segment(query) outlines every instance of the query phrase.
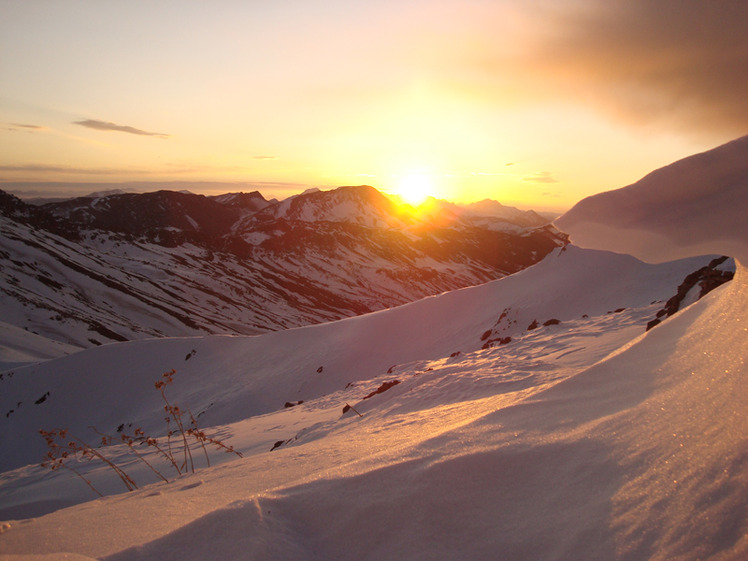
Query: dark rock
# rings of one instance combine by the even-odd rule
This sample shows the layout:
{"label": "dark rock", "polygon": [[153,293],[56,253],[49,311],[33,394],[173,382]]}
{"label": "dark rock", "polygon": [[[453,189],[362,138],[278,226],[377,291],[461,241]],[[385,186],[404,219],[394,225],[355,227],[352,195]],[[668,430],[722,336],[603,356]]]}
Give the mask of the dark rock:
{"label": "dark rock", "polygon": [[547,326],[556,325],[560,324],[560,320],[554,318],[548,320],[543,323],[543,326]]}
{"label": "dark rock", "polygon": [[[372,397],[375,395],[380,394],[386,391],[399,384],[401,384],[399,380],[395,379],[395,380],[385,382],[378,387],[377,389],[366,396],[362,399],[367,399]],[[347,411],[344,407],[344,413]],[[349,407],[351,406],[346,406]]]}
{"label": "dark rock", "polygon": [[700,288],[698,300],[715,288],[731,280],[734,276],[734,272],[718,270],[715,268],[725,262],[728,258],[723,256],[712,260],[708,265],[697,270],[687,275],[683,281],[678,287],[675,295],[668,299],[663,308],[656,313],[656,318],[648,323],[646,329],[647,331],[661,322],[661,318],[669,317],[678,312],[683,301],[688,293],[698,284]]}
{"label": "dark rock", "polygon": [[531,324],[528,326],[527,330],[532,330],[536,329],[539,325],[537,321],[538,320],[533,320]]}
{"label": "dark rock", "polygon": [[492,347],[496,344],[501,345],[506,345],[512,341],[511,337],[508,336],[506,337],[494,339],[491,339],[485,343],[482,347],[482,349],[487,349]]}

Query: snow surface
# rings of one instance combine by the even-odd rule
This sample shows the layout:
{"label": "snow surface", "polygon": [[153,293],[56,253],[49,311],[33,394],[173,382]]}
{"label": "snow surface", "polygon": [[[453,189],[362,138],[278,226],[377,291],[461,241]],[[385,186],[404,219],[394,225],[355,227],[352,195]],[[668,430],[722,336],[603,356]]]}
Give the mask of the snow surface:
{"label": "snow surface", "polygon": [[0,322],[0,372],[15,367],[23,366],[27,364],[64,356],[82,350],[82,348],[46,338],[4,322]]}
{"label": "snow surface", "polygon": [[[437,296],[402,307],[333,323],[252,337],[211,337],[143,341],[108,345],[2,374],[0,404],[4,409],[23,397],[23,406],[0,421],[3,470],[0,489],[0,559],[200,560],[204,559],[365,560],[395,559],[620,560],[743,560],[748,558],[748,369],[748,269],[738,262],[735,279],[645,333],[643,327],[686,274],[707,261],[700,257],[650,266],[626,256],[571,247],[518,274],[486,285]],[[109,496],[94,500],[88,487],[66,472],[46,473],[32,464],[33,429],[59,421],[81,431],[86,421],[102,428],[130,419],[155,432],[159,401],[148,383],[172,366],[177,369],[172,398],[203,412],[200,424],[241,451],[245,457],[214,456],[214,465],[168,483],[157,482],[117,445],[105,450],[143,485],[129,494],[106,468],[88,462],[77,465]],[[703,227],[694,234],[710,246],[722,235]],[[366,395],[396,378],[401,383],[366,400]],[[506,336],[513,341],[483,349],[486,340]],[[714,220],[735,211],[717,205]],[[285,409],[281,402],[300,399],[305,403]],[[50,395],[39,405],[31,399],[48,390]],[[748,253],[744,237],[736,255]],[[692,209],[684,198],[684,217]],[[640,251],[637,238],[629,250]],[[532,319],[541,327],[527,330]]]}

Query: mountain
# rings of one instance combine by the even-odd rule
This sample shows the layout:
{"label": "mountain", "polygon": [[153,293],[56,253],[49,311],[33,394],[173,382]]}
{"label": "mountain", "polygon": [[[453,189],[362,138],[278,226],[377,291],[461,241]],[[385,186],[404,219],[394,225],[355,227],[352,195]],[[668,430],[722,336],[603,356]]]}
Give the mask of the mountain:
{"label": "mountain", "polygon": [[565,242],[564,237],[551,228],[525,229],[517,233],[492,231],[455,218],[451,223],[437,223],[403,212],[372,187],[348,187],[326,192],[311,192],[279,202],[267,201],[257,192],[208,197],[171,191],[80,198],[38,206],[27,205],[10,195],[0,192],[0,288],[4,321],[37,335],[80,348],[108,342],[151,337],[209,334],[250,334],[323,322],[383,309],[442,292],[486,282],[529,266]]}
{"label": "mountain", "polygon": [[[748,273],[742,258],[748,248],[740,230],[726,236],[703,220],[696,236],[710,253],[736,248],[735,278],[692,303],[647,331],[646,325],[695,270],[731,267],[708,256],[647,264],[631,256],[571,245],[556,248],[536,265],[497,280],[354,318],[259,335],[153,339],[104,345],[45,362],[1,372],[0,414],[0,557],[123,560],[278,559],[558,559],[639,561],[660,559],[740,561],[748,554],[748,419],[747,366]],[[244,456],[209,451],[210,467],[199,444],[192,449],[197,472],[178,475],[146,440],[133,447],[170,479],[162,482],[125,442],[99,447],[97,430],[118,436],[141,426],[146,434],[177,447],[177,438],[168,439],[160,390],[152,385],[171,369],[177,369],[164,395],[194,415],[202,430]],[[36,465],[47,444],[34,433],[39,429],[67,428],[132,477],[140,488],[128,493],[116,470],[98,459],[67,458],[67,469],[47,470]],[[688,218],[702,187],[695,183],[646,209],[657,215]],[[733,221],[745,211],[721,193],[719,174],[704,178],[713,195],[712,220]],[[682,223],[672,219],[639,232],[663,251],[677,240]],[[592,221],[584,208],[573,211],[583,225]],[[72,468],[106,496],[100,499]],[[609,211],[602,193],[593,208]],[[650,206],[653,195],[636,198],[640,205]],[[625,249],[639,253],[639,237]],[[573,238],[576,226],[562,218]]]}
{"label": "mountain", "polygon": [[[718,251],[741,259],[743,264],[748,264],[748,255],[744,254],[744,240],[748,239],[748,135],[700,154],[696,154],[654,171],[630,186],[589,197],[581,201],[556,222],[559,227],[574,234],[575,243],[588,247],[603,247],[636,255],[647,261],[656,262],[688,255]],[[702,234],[705,230],[711,232],[707,241]],[[718,239],[723,241],[717,247],[713,241]]]}
{"label": "mountain", "polygon": [[484,217],[489,217],[514,224],[521,227],[538,227],[549,223],[549,220],[532,210],[523,211],[514,207],[506,206],[497,201],[489,199],[484,200],[469,204],[463,207],[465,211],[472,215]]}
{"label": "mountain", "polygon": [[160,191],[155,193],[135,194],[118,194],[109,196],[76,198],[61,202],[42,205],[42,209],[61,221],[75,225],[81,230],[96,230],[123,234],[125,239],[144,238],[163,245],[172,246],[187,242],[209,243],[230,231],[230,227],[242,213],[238,207],[221,203],[207,197],[171,191]]}

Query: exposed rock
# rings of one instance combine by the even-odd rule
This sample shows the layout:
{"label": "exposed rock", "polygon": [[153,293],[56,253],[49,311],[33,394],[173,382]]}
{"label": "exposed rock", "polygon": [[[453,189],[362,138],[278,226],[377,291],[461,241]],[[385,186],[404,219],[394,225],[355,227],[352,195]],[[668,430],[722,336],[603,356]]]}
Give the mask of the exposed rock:
{"label": "exposed rock", "polygon": [[716,268],[725,262],[729,257],[724,256],[714,259],[706,266],[701,268],[686,276],[682,283],[678,286],[676,294],[667,301],[662,309],[658,310],[655,318],[647,323],[646,331],[647,331],[659,324],[662,319],[669,317],[678,312],[687,294],[698,284],[700,288],[697,300],[703,297],[712,290],[729,281],[734,277],[734,272],[727,270],[720,270]]}
{"label": "exposed rock", "polygon": [[482,349],[487,349],[492,347],[496,345],[496,344],[501,345],[506,345],[512,341],[511,337],[507,336],[507,337],[492,339],[488,340],[482,347]]}
{"label": "exposed rock", "polygon": [[[369,399],[375,395],[380,394],[386,391],[399,384],[401,384],[399,380],[395,379],[395,380],[385,382],[378,387],[377,389],[366,396],[362,399]],[[344,413],[347,411],[344,409]]]}

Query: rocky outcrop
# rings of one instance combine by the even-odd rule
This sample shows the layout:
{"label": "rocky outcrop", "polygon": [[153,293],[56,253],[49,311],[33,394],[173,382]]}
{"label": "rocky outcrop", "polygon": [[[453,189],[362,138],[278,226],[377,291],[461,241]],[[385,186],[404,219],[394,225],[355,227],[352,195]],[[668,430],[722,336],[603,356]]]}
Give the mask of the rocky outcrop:
{"label": "rocky outcrop", "polygon": [[682,283],[678,286],[676,294],[667,301],[664,307],[656,313],[656,317],[647,323],[647,331],[659,324],[662,320],[667,318],[678,312],[687,296],[698,284],[698,292],[696,295],[696,300],[701,298],[717,287],[731,280],[734,276],[734,271],[728,270],[721,270],[717,268],[727,261],[728,257],[722,256],[713,260],[706,266],[686,276]]}

